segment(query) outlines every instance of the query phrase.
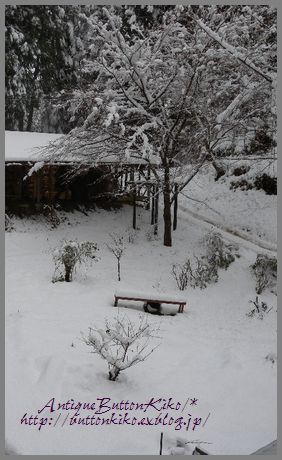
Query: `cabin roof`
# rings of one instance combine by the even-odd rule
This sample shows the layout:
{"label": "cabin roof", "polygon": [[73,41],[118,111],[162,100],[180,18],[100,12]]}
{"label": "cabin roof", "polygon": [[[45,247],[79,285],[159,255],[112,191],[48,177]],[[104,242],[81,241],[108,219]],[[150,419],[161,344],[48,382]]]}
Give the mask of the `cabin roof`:
{"label": "cabin roof", "polygon": [[[64,134],[43,133],[33,132],[9,131],[5,131],[5,162],[41,162],[47,159],[46,157],[40,150],[45,147],[51,142],[56,141],[64,136]],[[92,159],[90,163],[103,164],[138,165],[149,163],[146,159],[133,155],[129,158],[125,160],[124,155],[107,155],[103,158],[98,159],[95,163]],[[87,163],[87,159],[85,155],[78,153],[75,159],[72,155],[69,159],[67,157],[58,159],[58,163],[65,163],[72,162]],[[160,158],[153,154],[149,162],[156,165],[160,163]],[[55,159],[53,163],[57,163]]]}
{"label": "cabin roof", "polygon": [[57,140],[63,135],[61,134],[41,133],[35,132],[6,131],[5,132],[5,161],[14,161],[18,162],[25,161],[35,161],[44,160],[37,150],[49,144],[47,143]]}

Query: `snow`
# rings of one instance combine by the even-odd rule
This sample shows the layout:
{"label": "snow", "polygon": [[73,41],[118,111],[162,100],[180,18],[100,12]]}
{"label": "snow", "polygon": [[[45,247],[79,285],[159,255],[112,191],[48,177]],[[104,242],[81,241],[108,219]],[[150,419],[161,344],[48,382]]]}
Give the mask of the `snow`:
{"label": "snow", "polygon": [[[189,288],[181,294],[187,299],[187,307],[182,314],[159,316],[146,315],[149,323],[160,330],[152,345],[160,344],[147,360],[121,373],[119,382],[108,381],[106,363],[82,342],[81,333],[86,334],[90,326],[105,331],[105,321],[126,315],[135,324],[143,313],[141,302],[128,302],[117,308],[113,307],[115,290],[155,292],[171,295],[176,288],[171,272],[171,265],[202,253],[202,238],[212,226],[191,218],[183,211],[179,212],[178,227],[173,234],[174,245],[170,248],[162,246],[162,221],[158,239],[149,242],[146,235],[150,221],[150,212],[138,208],[136,237],[133,243],[128,243],[126,252],[121,261],[121,284],[117,281],[116,259],[107,249],[112,229],[119,233],[127,230],[131,224],[133,208],[127,206],[117,211],[98,210],[87,215],[78,212],[66,214],[67,220],[52,231],[42,219],[12,219],[15,230],[6,234],[6,434],[9,450],[24,455],[77,454],[81,455],[130,454],[159,455],[160,432],[164,433],[164,454],[184,452],[178,440],[208,442],[201,447],[213,455],[250,454],[276,439],[277,376],[276,365],[265,359],[270,354],[276,357],[276,297],[267,291],[259,297],[274,308],[261,320],[245,316],[251,309],[249,301],[255,298],[255,282],[249,270],[261,248],[239,237],[240,257],[226,270],[219,271],[219,281],[203,290]],[[63,424],[68,412],[71,417],[75,411],[63,409],[52,412],[46,407],[40,416],[57,418],[62,413],[56,426],[29,426],[19,423],[25,414],[36,414],[54,397],[55,404],[73,399],[74,404],[97,402],[97,398],[111,398],[110,403],[123,401],[148,402],[152,397],[187,404],[182,414],[169,408],[169,415],[200,417],[208,422],[192,431],[175,430],[173,426],[139,426],[119,425],[88,426]],[[196,177],[188,190],[198,199],[206,199],[211,207],[217,206],[221,214],[218,219],[235,228],[249,227],[249,236],[257,236],[258,224],[265,239],[274,240],[276,200],[260,191],[236,192],[230,191],[226,182],[212,182],[212,176],[203,174]],[[87,277],[77,272],[72,283],[52,283],[52,252],[61,240],[95,241],[99,249],[100,261],[89,269]],[[185,208],[199,206],[182,196],[180,205]],[[145,413],[141,411],[129,411],[129,415],[156,416],[152,409]],[[212,211],[203,205],[200,211],[208,217]],[[81,409],[80,418],[88,415],[92,410]],[[197,445],[187,444],[186,453],[193,448]],[[171,312],[173,307],[163,306],[164,311]],[[192,397],[198,400],[196,405],[191,405]]]}
{"label": "snow", "polygon": [[244,161],[231,161],[225,160],[223,163],[232,171],[235,167],[252,165],[250,171],[243,176],[233,176],[230,174],[215,182],[213,178],[212,166],[208,166],[201,171],[188,185],[179,196],[179,207],[182,218],[193,219],[193,214],[198,218],[202,216],[204,220],[223,230],[232,230],[233,234],[239,235],[246,239],[261,245],[267,249],[276,251],[277,235],[277,195],[266,195],[264,191],[252,190],[235,190],[230,189],[231,182],[243,178],[250,179],[257,174],[269,173],[272,177],[276,171],[276,162],[272,162],[265,160],[252,162]]}
{"label": "snow", "polygon": [[175,293],[174,294],[170,293],[166,293],[166,294],[160,292],[158,293],[146,290],[147,291],[131,291],[124,289],[117,289],[115,292],[115,296],[120,297],[124,297],[139,298],[143,299],[145,298],[149,300],[160,300],[173,301],[185,302],[188,300],[183,296],[179,296],[179,294]]}
{"label": "snow", "polygon": [[[57,141],[65,136],[61,134],[39,133],[33,132],[5,131],[5,162],[16,162],[27,161],[36,162],[29,174],[30,175],[34,172],[39,170],[43,165],[43,161],[48,159],[45,152],[40,152],[40,149],[44,148],[51,142]],[[112,163],[141,165],[146,164],[150,161],[150,163],[156,165],[160,164],[160,158],[156,155],[150,153],[149,160],[133,153],[131,153],[129,158],[125,159],[123,152],[119,155],[106,152],[100,155],[96,162],[98,164],[107,164]],[[87,152],[85,148],[75,154],[71,154],[68,152],[62,157],[58,149],[58,156],[56,160],[56,154],[52,157],[52,161],[59,161],[60,163],[71,162],[95,163],[95,158],[93,158],[93,151],[90,146]],[[89,154],[88,159],[85,153]]]}
{"label": "snow", "polygon": [[201,19],[195,21],[198,23],[198,24],[204,31],[224,48],[232,55],[242,63],[257,73],[265,79],[272,84],[275,79],[276,78],[274,74],[270,74],[264,71],[255,65],[247,56],[240,52],[234,47],[228,43],[217,33],[211,30]]}
{"label": "snow", "polygon": [[49,143],[57,140],[63,136],[60,134],[55,134],[45,133],[31,132],[9,131],[5,131],[5,161],[38,161],[43,159],[42,156],[38,155],[37,149],[44,147]]}

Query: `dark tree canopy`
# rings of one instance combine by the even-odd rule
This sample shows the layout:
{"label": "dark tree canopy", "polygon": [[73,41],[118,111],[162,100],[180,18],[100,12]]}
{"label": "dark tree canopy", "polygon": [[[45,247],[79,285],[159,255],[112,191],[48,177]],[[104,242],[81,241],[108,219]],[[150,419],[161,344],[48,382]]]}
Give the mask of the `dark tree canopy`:
{"label": "dark tree canopy", "polygon": [[77,20],[77,7],[69,6],[64,7],[58,6],[22,6],[8,5],[6,11],[6,129],[31,130],[34,109],[38,108],[41,97],[73,86],[76,81],[80,47],[74,33]]}

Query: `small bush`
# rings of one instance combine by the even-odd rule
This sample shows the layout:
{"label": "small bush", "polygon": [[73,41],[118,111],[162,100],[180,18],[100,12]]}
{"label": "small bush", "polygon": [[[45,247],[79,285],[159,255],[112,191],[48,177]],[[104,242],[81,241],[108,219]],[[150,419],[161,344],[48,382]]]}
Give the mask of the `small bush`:
{"label": "small bush", "polygon": [[277,179],[276,177],[272,177],[265,173],[255,178],[254,182],[255,188],[259,190],[264,190],[264,192],[268,195],[277,195]]}
{"label": "small bush", "polygon": [[5,230],[6,232],[10,232],[14,230],[14,227],[11,219],[6,213],[5,215]]}
{"label": "small bush", "polygon": [[268,126],[264,126],[262,127],[256,131],[255,136],[251,141],[247,149],[246,153],[249,154],[266,153],[270,151],[275,145],[276,147],[276,143],[272,137],[269,133],[269,128]]}
{"label": "small bush", "polygon": [[199,259],[195,256],[196,264],[195,269],[191,271],[190,281],[190,285],[194,288],[198,287],[202,289],[206,288],[208,284],[215,283],[218,281],[218,272],[216,264],[211,260],[207,258],[203,257]]}
{"label": "small bush", "polygon": [[136,239],[137,234],[136,230],[130,228],[126,230],[127,240],[128,238],[128,243],[133,244],[134,244],[134,243]]}
{"label": "small bush", "polygon": [[152,242],[150,241],[155,241],[159,238],[158,237],[154,232],[154,228],[150,228],[146,233],[146,237],[147,241]]}
{"label": "small bush", "polygon": [[230,189],[235,189],[239,188],[242,190],[251,190],[253,189],[262,190],[268,195],[277,195],[277,179],[276,177],[272,177],[265,173],[263,174],[258,176],[253,180],[247,180],[244,178],[241,179],[236,181],[232,181],[230,185]]}
{"label": "small bush", "polygon": [[180,264],[173,264],[172,269],[172,273],[177,285],[178,289],[182,291],[186,289],[188,285],[190,279],[191,267],[190,261],[188,258],[182,265]]}
{"label": "small bush", "polygon": [[182,264],[174,264],[172,267],[172,272],[173,276],[176,281],[177,286],[179,290],[185,290],[189,285],[194,288],[198,287],[202,289],[206,288],[208,284],[218,282],[218,274],[216,266],[204,257],[200,259],[195,256],[193,268],[189,259],[188,259]]}
{"label": "small bush", "polygon": [[269,362],[274,365],[277,361],[277,355],[274,353],[269,353],[265,358],[266,361]]}
{"label": "small bush", "polygon": [[255,262],[250,268],[252,272],[256,279],[256,290],[257,294],[261,294],[267,287],[271,292],[276,294],[277,274],[277,260],[275,257],[271,257],[264,254],[258,254]]}
{"label": "small bush", "polygon": [[72,281],[73,274],[75,269],[77,265],[86,265],[94,261],[98,261],[96,254],[97,248],[96,244],[88,241],[82,242],[73,241],[69,240],[70,241],[64,241],[62,245],[54,250],[53,254],[53,258],[55,265],[55,273],[53,278],[53,282],[60,281],[64,281],[68,282]]}
{"label": "small bush", "polygon": [[238,247],[235,245],[225,243],[222,238],[220,234],[215,232],[209,232],[204,239],[204,243],[206,247],[207,254],[207,258],[210,264],[215,265],[219,268],[227,269],[231,263],[235,261],[235,256],[239,257],[238,251]]}
{"label": "small bush", "polygon": [[120,373],[130,367],[146,360],[151,353],[155,350],[156,346],[152,348],[150,345],[151,338],[156,337],[155,332],[157,331],[149,324],[145,315],[140,317],[139,323],[135,324],[124,315],[122,318],[116,317],[113,322],[106,321],[105,330],[89,328],[89,333],[87,338],[83,337],[84,343],[92,348],[92,352],[97,354],[107,362],[109,371],[108,378],[112,381],[116,381]]}
{"label": "small bush", "polygon": [[236,181],[232,181],[230,185],[230,189],[235,190],[239,188],[242,190],[246,191],[247,190],[252,190],[254,187],[254,185],[250,182],[245,179],[243,179]]}
{"label": "small bush", "polygon": [[57,228],[60,225],[61,221],[61,220],[56,210],[53,205],[44,205],[43,208],[43,214],[47,220],[51,227],[53,229]]}
{"label": "small bush", "polygon": [[225,243],[219,233],[211,232],[204,237],[203,242],[206,248],[206,254],[199,258],[194,256],[194,261],[192,265],[190,259],[188,259],[182,264],[174,264],[172,267],[172,273],[179,290],[185,290],[189,284],[193,288],[199,287],[201,289],[206,288],[208,284],[218,282],[218,269],[223,268],[226,270],[235,259],[236,256],[239,257],[238,251],[238,247],[235,245]]}
{"label": "small bush", "polygon": [[231,173],[235,176],[239,176],[247,173],[250,169],[250,167],[248,166],[240,166],[242,167],[238,167],[234,168],[233,173]]}
{"label": "small bush", "polygon": [[254,308],[248,313],[247,314],[248,317],[255,317],[255,316],[262,320],[264,318],[264,314],[269,313],[269,311],[273,308],[272,306],[269,310],[267,303],[259,300],[258,295],[255,300],[250,300],[250,303],[254,305],[255,308]]}

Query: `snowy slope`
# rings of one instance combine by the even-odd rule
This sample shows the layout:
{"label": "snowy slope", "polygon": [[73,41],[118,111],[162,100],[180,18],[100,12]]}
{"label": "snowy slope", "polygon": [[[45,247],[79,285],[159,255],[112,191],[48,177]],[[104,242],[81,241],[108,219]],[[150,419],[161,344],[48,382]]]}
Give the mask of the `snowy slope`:
{"label": "snowy slope", "polygon": [[[201,240],[208,229],[196,220],[186,220],[184,213],[180,213],[178,229],[174,234],[174,246],[168,249],[162,245],[162,226],[157,240],[148,241],[146,235],[150,220],[149,212],[140,209],[135,241],[128,244],[125,255],[121,262],[122,283],[116,282],[116,263],[106,246],[111,231],[123,231],[130,227],[132,208],[125,207],[117,212],[96,211],[86,216],[80,213],[68,214],[68,220],[52,231],[45,222],[20,220],[15,221],[16,231],[6,234],[6,438],[11,449],[24,454],[158,454],[160,433],[164,431],[164,453],[168,454],[179,438],[184,442],[199,440],[209,444],[201,446],[211,454],[249,454],[276,439],[276,365],[264,359],[269,353],[276,354],[276,297],[268,292],[261,296],[273,309],[262,320],[245,317],[250,308],[249,300],[255,297],[255,285],[248,268],[255,260],[259,247],[240,245],[240,256],[227,271],[221,271],[219,282],[204,290],[194,289],[178,292],[171,274],[171,265],[193,255],[202,253]],[[81,332],[86,334],[90,325],[103,326],[105,318],[113,319],[117,314],[125,314],[135,322],[142,313],[142,303],[120,302],[120,308],[113,308],[114,293],[117,288],[131,290],[182,294],[188,302],[183,314],[158,317],[147,314],[149,323],[160,325],[161,343],[148,360],[122,373],[118,382],[110,382],[107,378],[107,366],[97,355],[91,354],[81,339]],[[200,417],[207,422],[193,430],[175,430],[173,426],[83,426],[63,424],[68,411],[63,412],[57,425],[53,426],[58,413],[51,414],[45,409],[45,415],[54,418],[49,426],[38,427],[20,424],[23,414],[35,414],[53,397],[62,403],[73,397],[74,401],[90,402],[102,397],[108,397],[115,401],[145,402],[153,398],[172,399],[181,403],[185,417]],[[64,238],[97,241],[101,260],[90,269],[87,277],[78,273],[72,283],[51,283],[53,269],[50,251]],[[230,207],[226,207],[228,225],[239,229],[243,224],[240,193],[229,192],[234,198]],[[261,219],[254,211],[245,215],[245,223],[254,234],[259,220],[264,237],[274,241],[274,229],[269,230],[266,219]],[[206,185],[198,183],[198,199],[204,198]],[[216,202],[223,207],[219,184],[212,189],[218,193]],[[257,213],[261,216],[266,205],[266,201],[259,204]],[[195,407],[186,402],[189,397],[199,399]],[[276,211],[273,204],[268,214],[274,216]],[[166,312],[175,311],[175,307],[166,307]],[[247,208],[252,199],[252,193],[248,199]]]}
{"label": "snowy slope", "polygon": [[[192,212],[218,226],[240,232],[241,235],[252,240],[269,243],[269,249],[275,249],[277,238],[277,195],[266,195],[264,191],[260,190],[234,190],[230,189],[230,182],[241,177],[230,176],[224,177],[215,183],[211,167],[202,170],[187,186],[179,197],[180,211],[189,213]],[[252,177],[253,173],[261,174],[264,172],[273,173],[273,164],[267,168],[266,162],[259,162],[255,171],[248,173],[247,177]],[[236,162],[236,167],[242,166],[241,162]],[[246,162],[242,163],[246,166]]]}

